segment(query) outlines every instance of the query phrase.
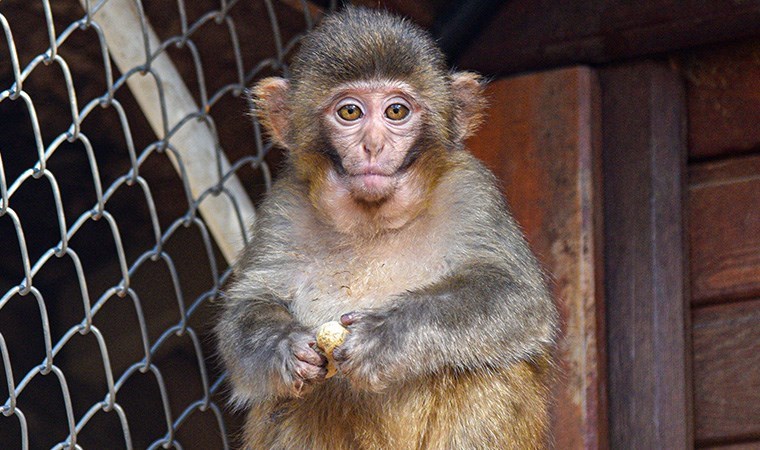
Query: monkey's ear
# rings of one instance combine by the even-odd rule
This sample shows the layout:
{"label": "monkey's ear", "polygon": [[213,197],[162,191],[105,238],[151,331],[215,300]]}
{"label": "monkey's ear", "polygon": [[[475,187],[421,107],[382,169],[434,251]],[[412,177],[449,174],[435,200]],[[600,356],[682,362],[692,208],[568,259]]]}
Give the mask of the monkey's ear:
{"label": "monkey's ear", "polygon": [[266,130],[275,144],[284,148],[288,149],[287,140],[288,130],[290,122],[290,110],[287,104],[287,94],[290,87],[289,81],[285,79],[277,77],[269,77],[261,80],[257,83],[248,91],[249,95],[249,99],[252,109],[251,113],[256,117]]}
{"label": "monkey's ear", "polygon": [[480,75],[472,72],[456,72],[451,75],[451,87],[455,105],[455,138],[459,143],[473,134],[481,124],[484,119],[487,102],[484,95],[484,91],[486,83]]}

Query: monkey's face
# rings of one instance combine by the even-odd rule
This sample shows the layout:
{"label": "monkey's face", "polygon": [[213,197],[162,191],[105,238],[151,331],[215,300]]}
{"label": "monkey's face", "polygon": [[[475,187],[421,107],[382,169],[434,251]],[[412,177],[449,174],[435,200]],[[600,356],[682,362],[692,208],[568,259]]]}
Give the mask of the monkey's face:
{"label": "monkey's face", "polygon": [[323,120],[330,146],[334,166],[333,181],[341,184],[357,201],[376,202],[390,198],[408,179],[406,173],[420,152],[418,145],[425,111],[411,87],[403,82],[382,80],[378,81],[364,81],[345,84],[338,87],[330,95],[322,112]]}

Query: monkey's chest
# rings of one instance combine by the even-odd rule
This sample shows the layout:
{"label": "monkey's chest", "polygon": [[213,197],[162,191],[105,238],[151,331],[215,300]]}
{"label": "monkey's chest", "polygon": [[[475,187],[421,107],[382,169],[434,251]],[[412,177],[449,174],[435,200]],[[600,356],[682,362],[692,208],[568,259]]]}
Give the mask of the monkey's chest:
{"label": "monkey's chest", "polygon": [[297,319],[307,325],[316,326],[330,320],[336,320],[340,315],[350,311],[379,308],[393,300],[396,295],[433,283],[442,277],[448,269],[445,258],[435,252],[424,255],[411,255],[406,252],[401,252],[392,257],[378,257],[370,255],[360,255],[347,260],[329,256],[315,261],[307,266],[301,275],[294,278],[296,295],[292,304],[293,312]]}

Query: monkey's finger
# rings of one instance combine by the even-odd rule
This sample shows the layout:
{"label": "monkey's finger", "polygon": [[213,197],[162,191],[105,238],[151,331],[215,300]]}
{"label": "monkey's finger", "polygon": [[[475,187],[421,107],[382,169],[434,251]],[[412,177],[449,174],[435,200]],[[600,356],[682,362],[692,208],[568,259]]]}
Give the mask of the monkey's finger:
{"label": "monkey's finger", "polygon": [[324,381],[326,378],[328,371],[326,367],[322,367],[317,371],[315,372],[315,376],[307,381],[313,382],[318,381]]}
{"label": "monkey's finger", "polygon": [[316,381],[324,379],[327,373],[326,368],[313,365],[303,362],[299,361],[295,367],[295,374],[301,379],[308,382],[311,381]]}
{"label": "monkey's finger", "polygon": [[310,348],[306,347],[306,348],[301,347],[294,349],[293,353],[297,359],[304,362],[312,365],[321,367],[326,365],[327,361],[326,357],[318,352]]}
{"label": "monkey's finger", "polygon": [[358,321],[362,318],[362,314],[358,312],[354,311],[344,314],[340,317],[341,324],[345,326],[349,326]]}

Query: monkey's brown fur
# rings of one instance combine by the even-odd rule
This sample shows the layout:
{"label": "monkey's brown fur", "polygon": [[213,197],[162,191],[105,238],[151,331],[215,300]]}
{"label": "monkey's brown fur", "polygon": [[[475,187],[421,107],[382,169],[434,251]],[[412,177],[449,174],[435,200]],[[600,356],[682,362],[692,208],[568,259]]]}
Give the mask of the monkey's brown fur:
{"label": "monkey's brown fur", "polygon": [[490,373],[457,373],[451,370],[416,380],[381,396],[353,391],[344,381],[325,385],[308,397],[278,400],[254,409],[248,418],[246,429],[247,448],[330,449],[336,450],[351,449],[536,449],[545,448],[545,436],[548,419],[545,408],[548,393],[541,380],[547,370],[545,364],[521,362],[507,370]]}
{"label": "monkey's brown fur", "polygon": [[[463,141],[481,121],[482,85],[476,74],[447,72],[440,52],[425,32],[402,20],[381,12],[351,8],[329,18],[306,38],[292,68],[292,80],[267,79],[254,88],[255,112],[277,144],[289,149],[290,165],[261,207],[253,231],[253,239],[238,261],[217,329],[220,352],[229,371],[236,403],[251,407],[245,431],[246,449],[415,449],[544,448],[547,444],[548,380],[558,317],[535,261],[505,207],[493,175],[463,148]],[[377,202],[365,202],[332,195],[342,168],[322,120],[326,97],[334,87],[354,83],[405,83],[418,99],[424,122],[401,175],[410,192]],[[340,374],[327,380],[316,362],[304,365],[316,327],[349,312],[349,337],[334,351]]]}

